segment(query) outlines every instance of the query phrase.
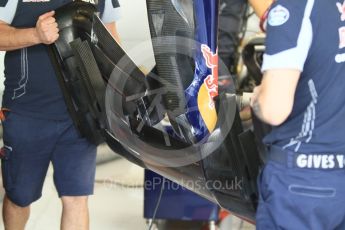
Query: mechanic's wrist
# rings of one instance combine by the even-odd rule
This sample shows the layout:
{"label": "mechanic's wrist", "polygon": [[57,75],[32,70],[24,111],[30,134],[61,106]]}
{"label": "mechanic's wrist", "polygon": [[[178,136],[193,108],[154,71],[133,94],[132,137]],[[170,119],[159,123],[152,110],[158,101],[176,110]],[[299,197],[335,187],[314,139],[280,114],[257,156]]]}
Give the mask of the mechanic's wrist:
{"label": "mechanic's wrist", "polygon": [[31,28],[30,31],[31,36],[31,40],[33,43],[34,44],[41,44],[42,42],[42,40],[37,29],[38,28]]}

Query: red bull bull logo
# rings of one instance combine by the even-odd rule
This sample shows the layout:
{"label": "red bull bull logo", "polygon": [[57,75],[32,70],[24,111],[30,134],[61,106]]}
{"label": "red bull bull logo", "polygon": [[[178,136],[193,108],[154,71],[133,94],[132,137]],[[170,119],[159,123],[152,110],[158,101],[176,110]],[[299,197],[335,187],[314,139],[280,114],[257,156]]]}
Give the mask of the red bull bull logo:
{"label": "red bull bull logo", "polygon": [[214,54],[209,47],[209,46],[203,44],[202,46],[201,44],[201,50],[206,63],[206,66],[211,70],[211,74],[206,77],[204,81],[209,96],[211,100],[210,104],[210,108],[214,108],[214,97],[218,96],[218,53]]}

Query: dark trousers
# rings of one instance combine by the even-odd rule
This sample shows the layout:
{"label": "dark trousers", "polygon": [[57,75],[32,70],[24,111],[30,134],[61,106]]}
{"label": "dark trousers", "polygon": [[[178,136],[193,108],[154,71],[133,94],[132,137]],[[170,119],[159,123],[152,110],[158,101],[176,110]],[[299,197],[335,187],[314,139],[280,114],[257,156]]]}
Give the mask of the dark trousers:
{"label": "dark trousers", "polygon": [[324,170],[320,169],[306,169],[291,167],[290,168],[283,164],[272,161],[269,161],[260,175],[258,179],[259,191],[260,196],[256,219],[256,225],[258,230],[284,229],[290,230],[312,230],[320,230],[345,229],[345,169]]}

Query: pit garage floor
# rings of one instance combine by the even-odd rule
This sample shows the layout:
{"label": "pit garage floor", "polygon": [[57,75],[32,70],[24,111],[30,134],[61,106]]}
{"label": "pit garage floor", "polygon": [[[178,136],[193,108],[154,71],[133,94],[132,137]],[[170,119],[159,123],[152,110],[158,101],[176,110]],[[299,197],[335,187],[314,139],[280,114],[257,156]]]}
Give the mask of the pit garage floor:
{"label": "pit garage floor", "polygon": [[[146,221],[143,217],[143,190],[142,186],[144,178],[144,170],[136,166],[121,158],[117,158],[109,162],[98,164],[95,185],[95,195],[90,198],[90,217],[91,221],[90,226],[90,230],[143,230],[148,229]],[[58,230],[60,220],[61,204],[54,189],[52,169],[51,167],[46,177],[42,199],[32,205],[31,216],[27,226],[26,230]],[[204,229],[202,223],[194,222],[184,222],[158,221],[158,230],[195,230]],[[255,229],[252,225],[243,222],[232,216],[228,216],[221,224],[219,230]],[[0,222],[0,229],[3,229],[1,217]]]}

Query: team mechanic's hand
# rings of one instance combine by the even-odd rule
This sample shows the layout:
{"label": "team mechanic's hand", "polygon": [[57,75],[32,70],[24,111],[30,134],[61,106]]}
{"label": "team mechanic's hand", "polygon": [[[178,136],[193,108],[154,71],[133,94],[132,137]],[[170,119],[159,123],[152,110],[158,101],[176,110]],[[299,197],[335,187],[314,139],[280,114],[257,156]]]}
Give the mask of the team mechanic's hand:
{"label": "team mechanic's hand", "polygon": [[253,91],[253,93],[250,100],[250,106],[253,107],[255,102],[256,102],[257,99],[259,94],[261,91],[261,85],[257,86],[256,86]]}
{"label": "team mechanic's hand", "polygon": [[40,42],[41,43],[46,44],[48,45],[53,43],[58,39],[59,35],[58,25],[54,17],[53,17],[55,13],[54,11],[50,11],[40,16],[36,24],[36,29],[37,35]]}

